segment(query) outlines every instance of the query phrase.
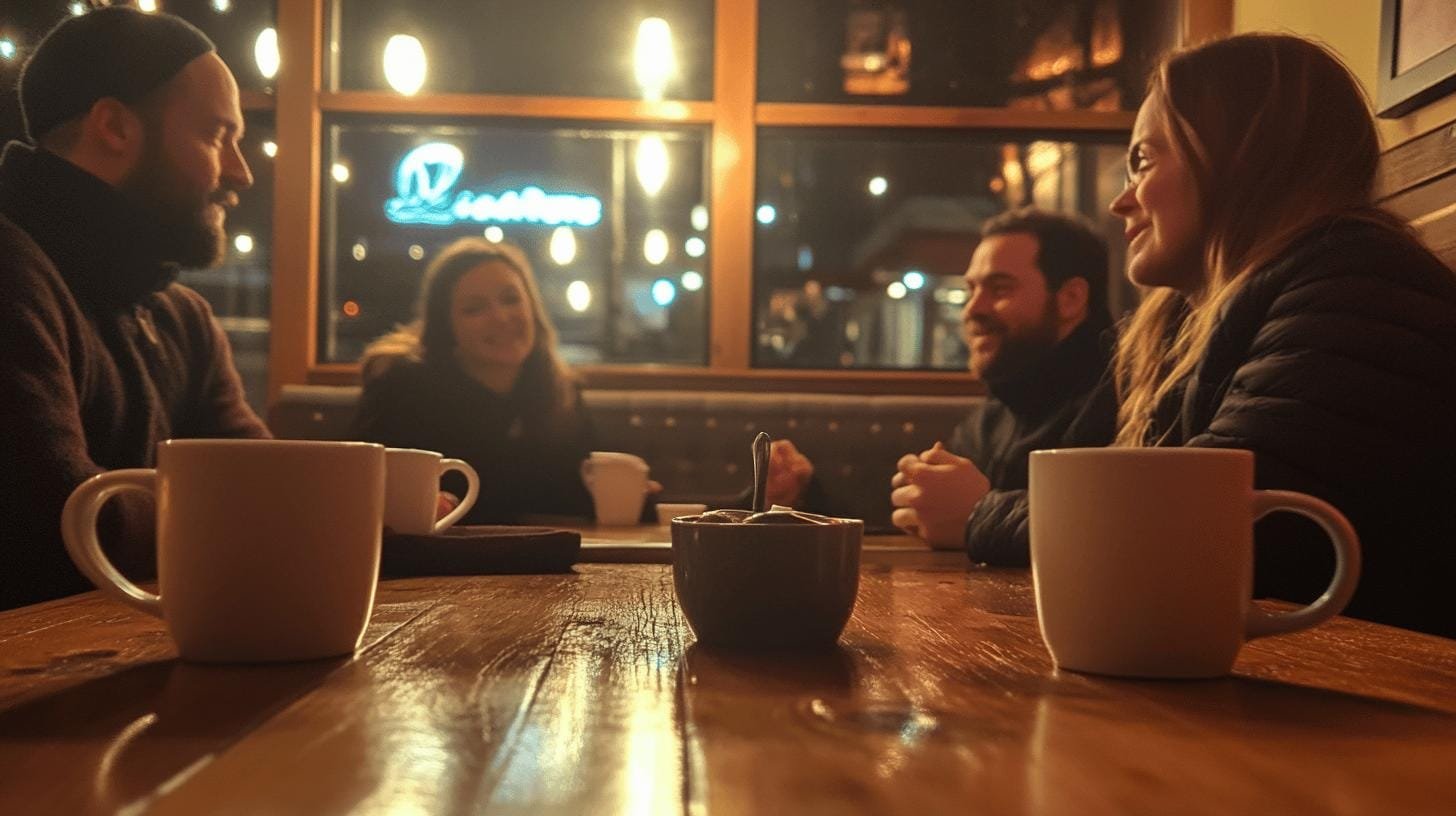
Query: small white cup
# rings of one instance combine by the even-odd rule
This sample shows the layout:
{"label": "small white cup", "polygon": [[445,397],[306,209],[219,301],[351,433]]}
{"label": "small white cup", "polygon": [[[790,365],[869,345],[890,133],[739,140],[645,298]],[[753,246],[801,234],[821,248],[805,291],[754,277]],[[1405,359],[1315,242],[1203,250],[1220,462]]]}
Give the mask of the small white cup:
{"label": "small white cup", "polygon": [[634,455],[625,453],[595,451],[581,464],[581,479],[592,495],[597,523],[606,526],[628,526],[638,524],[647,494],[649,468],[645,461]]}
{"label": "small white cup", "polygon": [[685,516],[698,515],[706,511],[708,505],[697,503],[660,503],[655,506],[659,525],[669,525],[673,518]]}
{"label": "small white cup", "polygon": [[[387,469],[384,523],[392,532],[416,535],[439,534],[453,525],[471,509],[479,496],[479,480],[476,470],[463,460],[443,457],[439,452],[389,447],[386,451]],[[466,494],[449,514],[436,520],[441,476],[454,470],[465,476],[468,486]]]}
{"label": "small white cup", "polygon": [[[1250,451],[1200,448],[1109,448],[1036,451],[1030,455],[1030,547],[1039,624],[1058,667],[1109,675],[1172,678],[1203,678],[1228,674],[1245,640],[1311,627],[1339,613],[1354,594],[1360,570],[1360,548],[1355,530],[1337,509],[1316,498],[1296,492],[1253,489],[1254,457]],[[1252,604],[1254,521],[1281,509],[1306,516],[1321,525],[1336,551],[1336,570],[1326,592],[1313,604],[1291,612],[1269,613]]]}

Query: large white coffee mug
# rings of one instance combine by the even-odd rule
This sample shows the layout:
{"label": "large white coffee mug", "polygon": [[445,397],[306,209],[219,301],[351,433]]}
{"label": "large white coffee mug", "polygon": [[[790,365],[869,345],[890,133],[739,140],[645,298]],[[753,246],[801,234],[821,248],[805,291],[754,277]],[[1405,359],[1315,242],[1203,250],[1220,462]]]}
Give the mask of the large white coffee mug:
{"label": "large white coffee mug", "polygon": [[[170,440],[159,444],[156,468],[102,472],[76,487],[62,513],[62,531],[67,551],[83,573],[106,594],[165,621],[184,659],[213,662],[291,661],[352,654],[369,620],[378,575],[385,478],[385,448],[370,443],[266,440]],[[127,490],[154,494],[156,502],[159,593],[146,592],[122,576],[101,552],[96,531],[97,514],[110,498]]]}
{"label": "large white coffee mug", "polygon": [[581,464],[581,477],[593,498],[596,520],[600,525],[625,526],[639,524],[648,488],[649,466],[639,457],[628,453],[595,451]]}
{"label": "large white coffee mug", "polygon": [[[1359,577],[1360,551],[1356,532],[1340,512],[1326,502],[1298,492],[1253,489],[1254,457],[1250,451],[1200,448],[1107,448],[1035,451],[1030,458],[1030,521],[1031,555],[1039,622],[1045,640],[1058,667],[1103,674],[1145,677],[1213,677],[1228,674],[1244,641],[1313,626],[1339,613],[1352,597]],[[1289,612],[1269,613],[1252,604],[1254,521],[1280,509],[1306,516],[1320,524],[1336,550],[1336,571],[1325,593],[1311,605]]]}
{"label": "large white coffee mug", "polygon": [[[393,532],[418,535],[441,533],[453,525],[471,509],[479,495],[479,478],[473,467],[463,460],[443,457],[437,452],[414,449],[388,448],[386,452],[387,468],[384,525]],[[441,476],[450,471],[460,472],[467,479],[467,492],[458,505],[442,518],[436,520]]]}

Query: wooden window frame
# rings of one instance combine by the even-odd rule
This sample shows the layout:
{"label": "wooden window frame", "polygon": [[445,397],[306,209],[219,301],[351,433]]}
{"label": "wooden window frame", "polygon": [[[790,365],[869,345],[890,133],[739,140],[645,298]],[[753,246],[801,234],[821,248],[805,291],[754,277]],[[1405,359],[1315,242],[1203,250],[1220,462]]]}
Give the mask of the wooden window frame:
{"label": "wooden window frame", "polygon": [[[330,0],[291,0],[279,3],[276,22],[282,66],[272,92],[244,92],[242,102],[246,110],[274,110],[278,149],[275,161],[274,241],[268,398],[273,401],[284,384],[351,384],[359,382],[359,365],[317,362],[322,122],[324,113],[399,114],[558,119],[644,125],[702,124],[711,130],[710,242],[714,249],[709,270],[709,361],[706,367],[655,365],[590,365],[579,369],[588,387],[934,394],[978,393],[980,385],[966,372],[763,369],[751,367],[753,200],[758,127],[894,127],[1102,133],[1131,131],[1133,113],[1084,111],[1050,112],[986,108],[765,103],[756,102],[758,0],[717,0],[714,14],[714,91],[712,101],[665,101],[472,94],[427,94],[415,97],[372,91],[327,91],[322,81]],[[1182,0],[1181,42],[1195,42],[1232,31],[1232,0]]]}

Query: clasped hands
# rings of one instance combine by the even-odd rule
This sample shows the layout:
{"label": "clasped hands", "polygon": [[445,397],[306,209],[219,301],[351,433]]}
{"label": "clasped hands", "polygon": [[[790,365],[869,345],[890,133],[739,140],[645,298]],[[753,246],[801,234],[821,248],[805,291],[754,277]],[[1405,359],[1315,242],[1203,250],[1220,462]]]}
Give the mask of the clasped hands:
{"label": "clasped hands", "polygon": [[897,472],[891,480],[892,523],[897,527],[925,541],[935,549],[958,549],[964,546],[965,528],[975,507],[990,490],[989,480],[970,459],[954,455],[938,441],[933,447],[919,454],[906,454],[897,462]]}

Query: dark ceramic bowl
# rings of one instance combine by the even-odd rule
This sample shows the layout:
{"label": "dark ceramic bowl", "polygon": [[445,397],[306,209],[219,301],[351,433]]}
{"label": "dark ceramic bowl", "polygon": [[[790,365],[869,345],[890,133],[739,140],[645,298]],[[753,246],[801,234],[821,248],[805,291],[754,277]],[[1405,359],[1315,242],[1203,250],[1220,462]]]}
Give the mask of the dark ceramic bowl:
{"label": "dark ceramic bowl", "polygon": [[699,642],[709,646],[751,648],[826,645],[836,642],[853,610],[857,594],[863,521],[842,519],[827,525],[698,523],[693,516],[671,521],[674,585],[678,602]]}

